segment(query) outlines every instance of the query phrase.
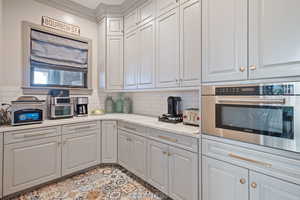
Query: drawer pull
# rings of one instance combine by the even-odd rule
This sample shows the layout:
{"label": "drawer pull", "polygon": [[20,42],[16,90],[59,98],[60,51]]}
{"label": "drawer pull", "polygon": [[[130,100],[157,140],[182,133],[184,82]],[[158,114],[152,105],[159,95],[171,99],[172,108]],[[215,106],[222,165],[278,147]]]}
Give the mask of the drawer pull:
{"label": "drawer pull", "polygon": [[245,184],[246,183],[246,179],[245,178],[241,178],[240,181],[241,184]]}
{"label": "drawer pull", "polygon": [[179,141],[176,139],[165,136],[158,136],[159,138],[170,142],[175,142],[175,143]]}
{"label": "drawer pull", "polygon": [[132,131],[137,132],[137,129],[135,128],[130,127],[126,126],[124,126],[124,128]]}
{"label": "drawer pull", "polygon": [[254,181],[251,185],[252,188],[255,189],[257,188],[257,183],[255,182]]}
{"label": "drawer pull", "polygon": [[45,133],[38,133],[24,134],[24,136],[25,138],[30,137],[41,136],[46,135],[51,133],[47,132]]}
{"label": "drawer pull", "polygon": [[272,164],[267,163],[251,159],[243,157],[230,153],[229,152],[228,156],[233,158],[249,162],[256,164],[261,165],[265,167],[270,168],[272,167]]}

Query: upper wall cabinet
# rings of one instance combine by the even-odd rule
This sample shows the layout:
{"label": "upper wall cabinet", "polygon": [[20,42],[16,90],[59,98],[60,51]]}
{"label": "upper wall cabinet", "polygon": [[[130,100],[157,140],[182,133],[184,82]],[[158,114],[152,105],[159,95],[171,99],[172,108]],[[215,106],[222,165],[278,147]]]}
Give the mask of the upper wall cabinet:
{"label": "upper wall cabinet", "polygon": [[156,12],[155,7],[156,3],[155,0],[147,0],[144,4],[139,7],[138,10],[139,21],[140,25],[142,25],[151,21],[155,18],[155,14]]}
{"label": "upper wall cabinet", "polygon": [[124,16],[124,25],[125,33],[127,33],[131,31],[136,29],[137,26],[139,21],[138,16],[138,9],[134,9],[133,11],[128,14]]}
{"label": "upper wall cabinet", "polygon": [[251,0],[249,10],[250,20],[249,57],[249,75],[250,79],[272,78],[294,76],[300,76],[300,41],[299,37],[300,33],[300,28],[299,24],[300,18],[300,11],[299,13],[300,4],[300,0]]}
{"label": "upper wall cabinet", "polygon": [[196,86],[200,85],[201,81],[201,22],[201,2],[198,0],[192,0],[185,3],[180,6],[180,24],[181,28],[180,37],[180,78],[181,86]]}
{"label": "upper wall cabinet", "polygon": [[179,9],[174,9],[169,12],[159,17],[156,21],[156,78],[158,87],[179,87],[179,56],[180,52],[179,47],[179,33],[180,29],[179,22]]}
{"label": "upper wall cabinet", "polygon": [[124,48],[125,46],[124,53],[124,88],[127,89],[133,89],[137,88],[137,74],[139,66],[139,39],[138,31],[134,31],[130,33],[125,35]]}
{"label": "upper wall cabinet", "polygon": [[175,8],[179,6],[179,0],[156,0],[156,12],[157,16],[160,16]]}
{"label": "upper wall cabinet", "polygon": [[123,35],[123,19],[118,17],[119,18],[107,18],[107,35],[112,35],[116,36],[116,35],[120,36],[118,35]]}
{"label": "upper wall cabinet", "polygon": [[123,36],[108,36],[107,39],[107,56],[106,67],[107,85],[107,89],[111,90],[118,89],[122,89],[123,87]]}
{"label": "upper wall cabinet", "polygon": [[203,66],[202,64],[203,72],[203,82],[229,81],[238,80],[247,80],[247,65],[248,67],[247,58],[247,33],[248,35],[247,28],[248,25],[247,20],[247,9],[248,0],[203,0],[203,18],[202,22],[203,26]]}

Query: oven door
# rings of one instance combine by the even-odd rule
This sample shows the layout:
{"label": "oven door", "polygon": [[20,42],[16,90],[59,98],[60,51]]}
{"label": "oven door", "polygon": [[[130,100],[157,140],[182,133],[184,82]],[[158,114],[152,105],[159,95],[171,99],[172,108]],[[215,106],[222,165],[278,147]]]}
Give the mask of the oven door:
{"label": "oven door", "polygon": [[297,103],[297,97],[293,96],[214,96],[205,96],[203,99],[203,132],[205,133],[238,140],[277,148],[287,150],[296,151],[300,151],[300,144],[298,131],[300,131],[299,123],[296,122],[298,112]]}

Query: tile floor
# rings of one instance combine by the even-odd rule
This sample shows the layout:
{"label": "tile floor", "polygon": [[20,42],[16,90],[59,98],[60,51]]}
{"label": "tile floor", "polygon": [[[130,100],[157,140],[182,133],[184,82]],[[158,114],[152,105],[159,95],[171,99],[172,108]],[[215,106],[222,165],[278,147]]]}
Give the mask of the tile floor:
{"label": "tile floor", "polygon": [[84,199],[91,200],[170,200],[169,198],[154,188],[133,176],[129,172],[118,166],[102,166],[66,179],[62,181],[45,186],[31,192],[29,192],[18,197],[10,198],[13,200],[86,200]]}

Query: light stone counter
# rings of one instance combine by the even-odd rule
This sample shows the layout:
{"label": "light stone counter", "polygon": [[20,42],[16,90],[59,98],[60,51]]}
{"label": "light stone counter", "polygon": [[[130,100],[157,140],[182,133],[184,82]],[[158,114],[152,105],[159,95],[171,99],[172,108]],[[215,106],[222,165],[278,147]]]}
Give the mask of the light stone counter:
{"label": "light stone counter", "polygon": [[16,126],[0,126],[0,132],[6,132],[13,131],[30,129],[46,127],[64,125],[68,124],[84,122],[102,120],[114,120],[137,124],[145,127],[157,129],[169,132],[197,138],[199,137],[200,130],[198,127],[183,125],[182,123],[178,124],[172,124],[163,122],[159,122],[157,118],[139,115],[131,114],[107,114],[103,115],[95,116],[92,115],[84,117],[76,117],[69,119],[50,120],[46,120],[41,124],[30,125]]}

